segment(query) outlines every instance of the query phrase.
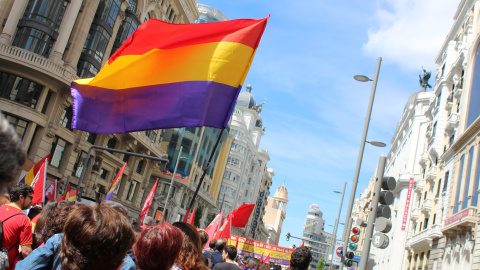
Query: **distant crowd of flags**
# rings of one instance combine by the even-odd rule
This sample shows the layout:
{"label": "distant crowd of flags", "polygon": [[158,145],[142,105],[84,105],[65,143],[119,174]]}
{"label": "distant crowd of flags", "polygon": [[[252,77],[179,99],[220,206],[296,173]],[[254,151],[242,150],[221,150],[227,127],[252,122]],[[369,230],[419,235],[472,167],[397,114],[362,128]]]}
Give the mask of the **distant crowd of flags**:
{"label": "distant crowd of flags", "polygon": [[[47,199],[51,202],[55,200],[59,202],[63,200],[74,202],[77,200],[78,189],[72,190],[69,183],[65,193],[56,199],[57,187],[57,180],[54,180],[50,186],[46,189],[47,171],[47,164],[51,154],[48,154],[33,166],[33,167],[19,182],[32,186],[34,190],[32,204],[39,204],[46,203]],[[205,230],[211,239],[220,239],[222,238],[229,239],[231,235],[231,227],[245,227],[256,204],[244,204],[231,212],[220,224],[224,211],[222,210]],[[145,201],[139,216],[139,223],[143,226],[143,220],[149,213],[157,187],[159,179],[157,178]],[[122,176],[127,163],[126,161],[117,174],[113,181],[104,200],[112,200],[112,196],[119,188]],[[196,208],[194,208],[188,219],[189,224],[194,225],[195,214]]]}

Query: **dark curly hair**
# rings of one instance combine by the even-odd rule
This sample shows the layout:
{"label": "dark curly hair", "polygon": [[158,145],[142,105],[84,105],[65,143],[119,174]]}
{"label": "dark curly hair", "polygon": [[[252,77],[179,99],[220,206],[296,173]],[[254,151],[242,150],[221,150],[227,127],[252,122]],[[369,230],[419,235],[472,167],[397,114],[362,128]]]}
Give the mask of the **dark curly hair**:
{"label": "dark curly hair", "polygon": [[304,270],[308,269],[309,265],[312,260],[312,255],[310,250],[306,247],[299,247],[293,251],[290,262],[291,264],[291,269],[294,270]]}
{"label": "dark curly hair", "polygon": [[33,189],[31,186],[24,184],[19,184],[21,183],[14,185],[9,192],[11,202],[15,202],[19,201],[21,195],[25,197],[29,194],[33,193]]}
{"label": "dark curly hair", "polygon": [[0,185],[0,194],[4,193],[16,183],[18,179],[17,178],[21,170],[21,166],[25,163],[26,159],[26,155],[23,147],[22,142],[12,125],[10,125],[8,120],[0,113]]}
{"label": "dark curly hair", "polygon": [[135,241],[135,236],[130,223],[126,217],[112,208],[107,206],[101,205],[94,208],[83,204],[71,212],[67,219],[64,229],[64,234],[61,245],[61,252],[60,254],[62,269],[67,270],[113,270],[118,268]]}
{"label": "dark curly hair", "polygon": [[68,216],[72,210],[70,205],[65,204],[61,204],[63,205],[58,204],[57,208],[54,210],[52,215],[46,221],[43,234],[42,241],[45,243],[51,237],[55,234],[60,233],[62,232],[66,221]]}
{"label": "dark curly hair", "polygon": [[184,266],[190,270],[206,270],[210,269],[206,266],[204,256],[203,257],[201,242],[199,234],[195,227],[187,223],[183,222],[176,222],[172,224],[172,225],[178,228],[182,231],[183,235],[183,242],[181,250],[179,255],[175,263]]}

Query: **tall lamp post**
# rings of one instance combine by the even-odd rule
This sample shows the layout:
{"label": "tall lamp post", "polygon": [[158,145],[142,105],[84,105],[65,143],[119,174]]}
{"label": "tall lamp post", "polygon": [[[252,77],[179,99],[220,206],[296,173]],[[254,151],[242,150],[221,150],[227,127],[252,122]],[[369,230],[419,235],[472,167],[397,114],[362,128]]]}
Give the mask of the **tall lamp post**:
{"label": "tall lamp post", "polygon": [[[377,60],[375,75],[374,79],[372,80],[365,76],[361,75],[355,75],[354,79],[358,81],[363,82],[373,81],[371,93],[365,121],[363,133],[358,156],[357,163],[350,196],[349,204],[347,210],[343,235],[344,247],[345,251],[344,254],[346,254],[346,247],[348,247],[348,233],[351,228],[351,215],[353,207],[356,192],[358,181],[365,145],[367,142],[375,146],[384,147],[385,143],[368,141],[366,139],[374,100],[376,89],[379,72],[382,59],[380,56]],[[345,256],[342,256],[342,263],[344,260]]]}
{"label": "tall lamp post", "polygon": [[174,183],[174,180],[178,165],[179,161],[181,158],[182,153],[183,149],[183,146],[180,146],[179,152],[174,169],[174,171],[172,175],[168,193],[167,192],[167,196],[165,200],[165,206],[164,204],[163,214],[161,219],[160,222],[164,221],[165,219],[166,212],[168,200],[170,196],[171,191]]}
{"label": "tall lamp post", "polygon": [[335,256],[335,251],[336,235],[338,227],[339,219],[340,219],[341,211],[343,203],[346,185],[347,185],[347,182],[344,183],[343,192],[338,191],[334,191],[334,193],[341,194],[342,194],[342,196],[339,209],[337,218],[335,221],[334,229],[333,233],[333,237],[331,249],[332,259],[330,260],[330,264],[333,259],[333,256]]}

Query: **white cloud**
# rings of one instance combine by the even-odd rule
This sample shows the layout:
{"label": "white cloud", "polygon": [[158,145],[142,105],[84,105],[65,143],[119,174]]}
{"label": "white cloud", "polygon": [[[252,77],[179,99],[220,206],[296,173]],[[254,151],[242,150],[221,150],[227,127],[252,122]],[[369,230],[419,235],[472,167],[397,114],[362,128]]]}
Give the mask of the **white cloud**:
{"label": "white cloud", "polygon": [[458,0],[378,0],[374,20],[374,26],[368,30],[368,41],[363,46],[364,51],[369,55],[374,56],[380,55],[397,63],[402,68],[408,71],[418,70],[422,65],[432,67],[436,56],[444,42],[445,38],[453,23],[453,16],[459,2]]}

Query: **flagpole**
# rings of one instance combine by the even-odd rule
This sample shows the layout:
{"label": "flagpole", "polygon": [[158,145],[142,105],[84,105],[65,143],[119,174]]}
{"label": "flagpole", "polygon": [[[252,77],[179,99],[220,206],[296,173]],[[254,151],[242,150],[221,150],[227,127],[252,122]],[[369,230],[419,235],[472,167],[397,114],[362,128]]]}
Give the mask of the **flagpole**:
{"label": "flagpole", "polygon": [[170,196],[171,191],[173,186],[175,176],[180,158],[183,150],[183,146],[181,146],[180,145],[179,154],[177,158],[173,174],[172,175],[169,190],[165,201],[162,218],[161,217],[160,224],[163,220],[164,222],[164,217],[165,217],[168,200]]}
{"label": "flagpole", "polygon": [[199,183],[191,200],[185,216],[183,222],[186,222],[187,218],[188,215],[194,203],[196,197],[201,186],[207,171],[209,169],[210,163],[213,158],[215,152],[225,129],[225,127],[223,127],[220,133],[212,151],[206,166],[200,179]]}
{"label": "flagpole", "polygon": [[43,186],[42,191],[43,189],[42,198],[42,209],[45,205],[45,192],[47,176],[47,170],[48,158],[46,158],[45,161],[45,168],[44,175]]}

